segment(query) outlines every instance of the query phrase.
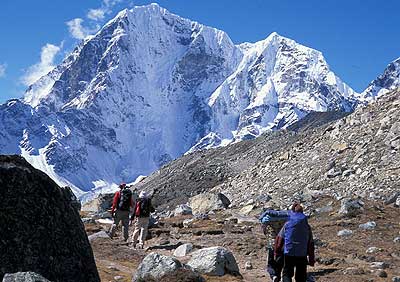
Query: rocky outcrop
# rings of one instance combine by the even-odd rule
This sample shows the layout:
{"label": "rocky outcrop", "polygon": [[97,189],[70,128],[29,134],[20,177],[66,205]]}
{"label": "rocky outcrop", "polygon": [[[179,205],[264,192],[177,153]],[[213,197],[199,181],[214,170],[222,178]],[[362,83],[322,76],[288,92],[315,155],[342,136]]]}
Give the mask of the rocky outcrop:
{"label": "rocky outcrop", "polygon": [[32,272],[16,272],[18,273],[6,274],[4,277],[2,282],[51,282],[42,276],[36,273]]}
{"label": "rocky outcrop", "polygon": [[7,273],[12,273],[24,270],[33,271],[52,281],[80,281],[84,282],[91,281],[100,281],[91,248],[78,212],[74,204],[70,189],[59,188],[46,174],[35,169],[20,156],[0,156],[0,197],[2,201],[0,208],[1,213],[0,220],[0,279]]}
{"label": "rocky outcrop", "polygon": [[192,253],[192,257],[187,265],[197,271],[201,273],[213,276],[222,276],[226,274],[240,275],[239,268],[236,262],[235,258],[231,252],[225,248],[221,247],[212,247],[199,250]]}

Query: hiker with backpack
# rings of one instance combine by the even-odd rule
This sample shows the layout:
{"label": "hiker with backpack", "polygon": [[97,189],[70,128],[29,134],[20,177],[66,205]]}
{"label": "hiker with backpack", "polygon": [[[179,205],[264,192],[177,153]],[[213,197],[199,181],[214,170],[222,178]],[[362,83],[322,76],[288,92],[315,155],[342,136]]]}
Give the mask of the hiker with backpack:
{"label": "hiker with backpack", "polygon": [[266,251],[267,249],[267,268],[266,270],[270,277],[273,282],[280,281],[281,277],[281,273],[283,268],[283,254],[276,256],[274,254],[274,246],[276,238],[278,234],[286,222],[285,218],[276,217],[272,217],[267,214],[269,209],[273,208],[271,206],[267,210],[260,215],[259,219],[261,223],[261,227],[264,234],[267,238]]}
{"label": "hiker with backpack", "polygon": [[132,235],[132,241],[131,243],[134,248],[142,249],[144,245],[144,242],[146,238],[150,217],[150,213],[155,211],[151,203],[151,199],[145,191],[141,191],[137,200],[134,206],[134,211],[131,217],[131,222],[134,221],[134,231]]}
{"label": "hiker with backpack", "polygon": [[114,217],[114,222],[111,227],[109,234],[112,239],[115,235],[116,229],[120,222],[122,222],[124,240],[128,242],[129,236],[129,219],[130,209],[134,204],[133,200],[132,191],[127,187],[125,183],[121,183],[119,186],[120,190],[115,193],[113,200],[111,212],[113,219]]}
{"label": "hiker with backpack", "polygon": [[284,258],[283,272],[282,274],[283,282],[291,282],[294,275],[295,277],[295,282],[306,282],[307,278],[307,265],[314,266],[315,262],[314,243],[311,228],[305,215],[304,215],[302,206],[298,203],[294,203],[291,208],[291,210],[285,211],[266,210],[265,215],[276,219],[280,218],[286,220],[286,222],[276,239],[274,253],[276,256],[283,252]]}

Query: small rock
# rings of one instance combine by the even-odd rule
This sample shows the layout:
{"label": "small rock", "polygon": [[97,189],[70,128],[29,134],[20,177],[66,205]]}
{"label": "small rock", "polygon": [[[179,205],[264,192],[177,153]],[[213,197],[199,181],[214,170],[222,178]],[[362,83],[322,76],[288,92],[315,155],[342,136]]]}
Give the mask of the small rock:
{"label": "small rock", "polygon": [[371,268],[378,269],[385,269],[389,267],[389,265],[385,262],[372,262],[370,265]]}
{"label": "small rock", "polygon": [[124,279],[124,277],[122,276],[115,276],[114,279],[116,281],[120,281]]}
{"label": "small rock", "polygon": [[103,231],[99,231],[101,232],[98,232],[88,236],[89,242],[91,242],[96,239],[101,238],[106,238],[110,239],[110,236],[106,233],[108,232]]}
{"label": "small rock", "polygon": [[344,152],[345,150],[349,149],[349,145],[346,143],[336,143],[331,146],[331,148],[333,151],[337,151],[340,154]]}
{"label": "small rock", "polygon": [[341,206],[339,212],[339,214],[346,215],[344,216],[352,217],[357,215],[363,211],[363,207],[364,203],[361,200],[355,199],[346,198],[341,200]]}
{"label": "small rock", "polygon": [[337,234],[337,236],[341,237],[345,237],[350,236],[353,234],[353,231],[348,229],[343,229],[345,230],[340,230]]}
{"label": "small rock", "polygon": [[361,275],[365,274],[365,270],[360,268],[354,267],[348,267],[350,268],[346,268],[343,272],[343,274],[348,275]]}
{"label": "small rock", "polygon": [[279,156],[279,159],[280,161],[289,160],[290,156],[289,152],[287,151],[283,153]]}
{"label": "small rock", "polygon": [[18,273],[6,274],[4,276],[2,281],[5,282],[50,282],[50,281],[38,274],[33,272],[16,272]]}
{"label": "small rock", "polygon": [[396,207],[400,207],[400,196],[398,197],[397,198],[395,204]]}
{"label": "small rock", "polygon": [[255,207],[252,203],[251,205],[247,205],[240,209],[239,213],[244,215],[248,215],[254,208]]}
{"label": "small rock", "polygon": [[191,243],[188,243],[184,244],[175,249],[174,254],[175,257],[183,257],[188,255],[193,249],[193,245]]}
{"label": "small rock", "polygon": [[392,282],[400,282],[400,277],[397,276],[392,278]]}
{"label": "small rock", "polygon": [[96,223],[95,219],[93,218],[83,218],[81,219],[84,224],[92,224]]}
{"label": "small rock", "polygon": [[376,247],[369,247],[366,251],[366,253],[375,253],[381,251],[381,249]]}
{"label": "small rock", "polygon": [[183,205],[179,205],[175,208],[174,212],[174,216],[183,215],[190,215],[192,214],[192,210],[191,207],[186,204],[181,204]]}
{"label": "small rock", "polygon": [[253,266],[251,262],[250,261],[246,261],[244,267],[246,270],[250,270],[253,269]]}
{"label": "small rock", "polygon": [[193,218],[189,218],[191,219],[187,219],[182,222],[184,223],[182,223],[185,228],[189,228],[194,220],[196,219]]}
{"label": "small rock", "polygon": [[382,270],[378,270],[376,273],[377,276],[379,277],[386,278],[388,276],[386,271]]}
{"label": "small rock", "polygon": [[344,173],[342,175],[346,177],[347,177],[355,173],[356,172],[352,169],[348,169],[342,172]]}
{"label": "small rock", "polygon": [[368,222],[364,224],[360,224],[359,227],[360,229],[367,230],[371,230],[375,229],[376,225],[377,224],[373,221],[369,221],[371,222]]}
{"label": "small rock", "polygon": [[393,241],[395,243],[400,243],[400,237],[395,237]]}
{"label": "small rock", "polygon": [[335,170],[335,168],[333,168],[329,170],[327,174],[327,177],[330,178],[334,178],[338,176],[342,175],[342,171],[340,170]]}

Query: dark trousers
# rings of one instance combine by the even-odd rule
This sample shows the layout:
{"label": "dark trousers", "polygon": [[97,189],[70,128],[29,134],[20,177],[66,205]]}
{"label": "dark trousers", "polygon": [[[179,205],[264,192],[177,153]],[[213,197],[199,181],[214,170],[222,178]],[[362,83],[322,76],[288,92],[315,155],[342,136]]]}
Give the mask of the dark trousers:
{"label": "dark trousers", "polygon": [[275,276],[279,279],[281,278],[281,274],[283,266],[283,255],[276,258],[274,258],[274,252],[272,248],[268,248],[267,265],[267,271],[269,274],[271,278]]}
{"label": "dark trousers", "polygon": [[295,281],[298,282],[306,282],[307,278],[307,257],[286,256],[285,254],[284,258],[283,277],[283,282],[290,282],[292,281],[292,277],[295,276]]}

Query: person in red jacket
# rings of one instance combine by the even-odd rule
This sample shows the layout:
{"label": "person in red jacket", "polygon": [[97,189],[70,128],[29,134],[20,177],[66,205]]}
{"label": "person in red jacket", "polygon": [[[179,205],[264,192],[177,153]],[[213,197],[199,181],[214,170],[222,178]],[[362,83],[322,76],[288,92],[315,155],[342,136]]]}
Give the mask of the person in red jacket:
{"label": "person in red jacket", "polygon": [[133,200],[132,191],[127,187],[125,183],[121,183],[119,186],[120,190],[115,193],[112,205],[111,214],[114,219],[114,223],[112,225],[109,233],[111,238],[115,237],[115,232],[118,225],[120,221],[122,221],[124,240],[128,242],[129,234],[129,217],[131,206],[132,208],[134,204]]}

